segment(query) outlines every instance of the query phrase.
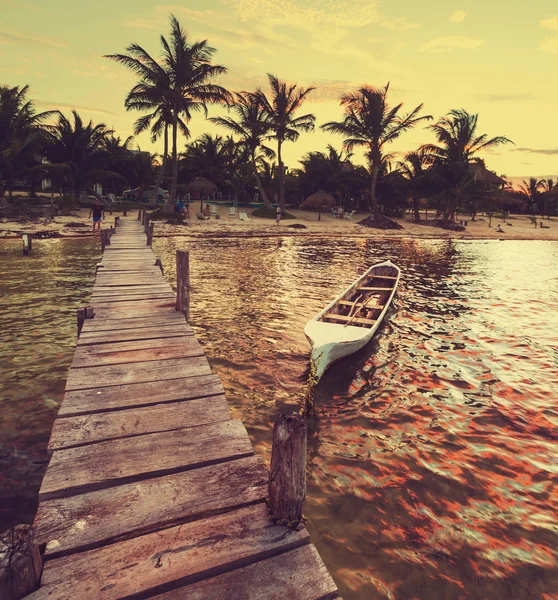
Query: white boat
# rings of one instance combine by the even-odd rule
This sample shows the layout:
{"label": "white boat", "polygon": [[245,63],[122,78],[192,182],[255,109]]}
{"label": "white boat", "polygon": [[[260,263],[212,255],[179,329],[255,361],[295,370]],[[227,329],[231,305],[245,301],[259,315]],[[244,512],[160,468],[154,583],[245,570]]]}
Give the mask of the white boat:
{"label": "white boat", "polygon": [[304,331],[312,346],[312,360],[314,365],[316,380],[319,381],[326,369],[334,362],[359,350],[369,342],[381,323],[394,297],[400,279],[400,269],[389,260],[374,265],[334,300],[322,311],[306,324]]}

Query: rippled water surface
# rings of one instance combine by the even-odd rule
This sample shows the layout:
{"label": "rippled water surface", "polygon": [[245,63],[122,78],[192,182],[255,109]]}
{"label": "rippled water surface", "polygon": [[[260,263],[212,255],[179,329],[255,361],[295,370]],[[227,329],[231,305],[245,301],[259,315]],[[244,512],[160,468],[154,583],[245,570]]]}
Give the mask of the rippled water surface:
{"label": "rippled water surface", "polygon": [[[261,239],[157,239],[154,246],[165,262],[166,276],[174,282],[174,249],[184,247],[191,249],[192,289],[192,322],[216,372],[222,377],[234,416],[245,422],[257,452],[269,460],[272,423],[280,411],[296,407],[304,387],[309,347],[303,335],[304,323],[372,263],[391,257],[404,270],[399,292],[386,324],[368,347],[330,368],[317,388],[318,418],[309,437],[308,494],[305,509],[308,530],[346,599],[552,599],[558,588],[556,565],[558,542],[556,479],[557,472],[558,306],[558,242],[484,242],[338,240],[301,237]],[[0,246],[2,350],[0,368],[9,374],[2,390],[4,421],[1,431],[16,484],[29,495],[37,490],[25,484],[43,470],[32,458],[42,457],[75,337],[75,309],[87,294],[97,250],[78,242],[45,241],[43,267],[33,271],[15,254],[6,256],[6,245]]]}

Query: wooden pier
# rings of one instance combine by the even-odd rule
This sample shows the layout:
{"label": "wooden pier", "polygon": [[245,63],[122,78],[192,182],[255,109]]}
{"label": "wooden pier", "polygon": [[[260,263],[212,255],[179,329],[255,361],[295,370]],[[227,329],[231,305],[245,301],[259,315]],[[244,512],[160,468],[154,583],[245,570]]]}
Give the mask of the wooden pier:
{"label": "wooden pier", "polygon": [[163,277],[139,220],[121,219],[99,265],[91,300],[94,316],[84,321],[67,381],[64,399],[52,431],[48,449],[53,453],[40,490],[40,502],[34,526],[45,557],[40,589],[27,597],[35,599],[95,599],[140,598],[206,600],[326,600],[339,597],[335,585],[304,528],[293,530],[273,523],[267,510],[268,470],[254,452],[242,422],[231,419],[220,379],[212,373],[203,350],[181,312],[175,311],[175,294]]}

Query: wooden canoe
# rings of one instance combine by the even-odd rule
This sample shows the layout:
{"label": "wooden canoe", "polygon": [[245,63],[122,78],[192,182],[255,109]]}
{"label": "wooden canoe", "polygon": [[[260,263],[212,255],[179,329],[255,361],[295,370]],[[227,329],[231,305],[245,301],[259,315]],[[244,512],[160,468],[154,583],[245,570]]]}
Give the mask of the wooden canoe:
{"label": "wooden canoe", "polygon": [[400,269],[390,261],[375,264],[344,291],[323,310],[306,324],[304,331],[312,346],[312,359],[318,381],[329,366],[334,362],[359,350],[369,342],[381,323],[394,297],[400,277]]}

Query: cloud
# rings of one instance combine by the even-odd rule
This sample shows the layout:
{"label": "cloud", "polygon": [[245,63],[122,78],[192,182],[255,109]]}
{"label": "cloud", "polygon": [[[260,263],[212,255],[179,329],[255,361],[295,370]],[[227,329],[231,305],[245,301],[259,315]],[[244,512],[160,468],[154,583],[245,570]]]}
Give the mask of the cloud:
{"label": "cloud", "polygon": [[541,51],[551,53],[558,53],[558,35],[550,38],[546,38],[540,43],[539,48]]}
{"label": "cloud", "polygon": [[68,44],[50,38],[46,38],[31,36],[25,36],[18,34],[0,31],[0,44],[17,44],[19,43],[36,45],[37,44],[63,48],[68,47]]}
{"label": "cloud", "polygon": [[450,22],[458,23],[462,22],[467,16],[469,14],[462,10],[459,10],[455,12],[449,17]]}
{"label": "cloud", "polygon": [[484,45],[484,41],[478,39],[462,36],[445,36],[430,41],[419,48],[419,51],[426,52],[440,52],[451,49],[476,49]]}
{"label": "cloud", "polygon": [[545,28],[558,31],[558,16],[554,16],[548,19],[540,21],[540,25]]}
{"label": "cloud", "polygon": [[390,21],[385,21],[381,23],[381,26],[389,29],[393,31],[403,31],[423,27],[420,24],[407,21],[407,17],[400,17]]}
{"label": "cloud", "polygon": [[531,101],[535,100],[537,96],[530,94],[488,94],[477,96],[480,101],[493,102],[498,102]]}
{"label": "cloud", "polygon": [[280,2],[276,0],[224,0],[225,4],[231,6],[241,20],[248,20],[265,21],[292,25],[300,27],[311,28],[317,25],[331,25],[344,28],[363,27],[378,20],[375,0],[353,0],[349,3],[339,0],[284,0]]}
{"label": "cloud", "polygon": [[115,116],[115,113],[102,109],[96,108],[92,108],[79,105],[62,103],[60,102],[48,100],[34,100],[34,104],[51,110],[61,110],[66,109],[71,110],[82,111],[95,114],[103,114],[108,115]]}
{"label": "cloud", "polygon": [[515,148],[511,149],[512,152],[521,152],[535,154],[548,155],[552,156],[554,155],[558,155],[558,148],[542,149],[536,149],[525,147]]}

